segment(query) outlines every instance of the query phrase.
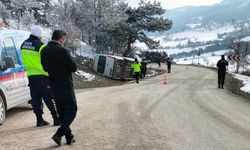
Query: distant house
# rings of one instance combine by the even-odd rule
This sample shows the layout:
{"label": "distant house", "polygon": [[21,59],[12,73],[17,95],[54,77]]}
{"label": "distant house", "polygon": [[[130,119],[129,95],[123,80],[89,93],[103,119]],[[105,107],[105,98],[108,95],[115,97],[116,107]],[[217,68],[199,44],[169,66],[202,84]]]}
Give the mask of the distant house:
{"label": "distant house", "polygon": [[133,78],[132,70],[131,69],[131,65],[134,61],[134,59],[132,58],[118,56],[110,55],[99,54],[95,56],[93,68],[96,72],[103,75],[113,79],[127,80]]}

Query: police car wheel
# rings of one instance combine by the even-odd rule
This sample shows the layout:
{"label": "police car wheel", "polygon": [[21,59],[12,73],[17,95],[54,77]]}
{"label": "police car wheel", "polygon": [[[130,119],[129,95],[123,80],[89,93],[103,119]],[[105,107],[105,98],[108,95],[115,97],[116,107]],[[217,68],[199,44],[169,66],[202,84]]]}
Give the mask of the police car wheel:
{"label": "police car wheel", "polygon": [[5,105],[5,104],[1,96],[0,97],[0,125],[2,125],[5,120],[6,116],[6,109],[4,108],[6,108]]}

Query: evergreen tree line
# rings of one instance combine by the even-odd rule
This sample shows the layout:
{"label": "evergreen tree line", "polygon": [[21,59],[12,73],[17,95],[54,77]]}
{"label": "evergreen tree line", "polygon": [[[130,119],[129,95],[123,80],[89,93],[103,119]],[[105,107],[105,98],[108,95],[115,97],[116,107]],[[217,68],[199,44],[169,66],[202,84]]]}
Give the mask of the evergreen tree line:
{"label": "evergreen tree line", "polygon": [[132,44],[137,40],[146,44],[150,48],[156,48],[159,46],[159,42],[152,39],[147,36],[147,32],[163,32],[170,29],[172,26],[172,21],[161,16],[166,12],[164,10],[159,2],[148,2],[145,0],[141,0],[138,8],[131,8],[122,0],[56,0],[59,2],[47,0],[0,0],[0,17],[5,24],[10,25],[12,20],[17,20],[19,29],[24,28],[33,24],[41,24],[52,29],[64,29],[68,34],[68,46],[72,46],[73,40],[76,39],[80,39],[94,47],[95,47],[98,53],[103,53],[122,54],[125,56],[133,56],[133,49]]}
{"label": "evergreen tree line", "polygon": [[144,51],[139,55],[140,57],[141,59],[142,57],[142,61],[149,63],[156,63],[160,61],[161,62],[165,62],[168,56],[166,52],[150,51]]}

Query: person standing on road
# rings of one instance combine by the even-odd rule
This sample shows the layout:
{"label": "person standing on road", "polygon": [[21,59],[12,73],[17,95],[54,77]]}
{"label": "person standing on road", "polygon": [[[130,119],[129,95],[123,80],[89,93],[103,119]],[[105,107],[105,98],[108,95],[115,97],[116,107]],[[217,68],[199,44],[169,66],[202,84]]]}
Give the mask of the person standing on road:
{"label": "person standing on road", "polygon": [[51,86],[50,88],[48,77],[48,73],[44,71],[42,65],[41,66],[40,54],[43,49],[45,46],[41,41],[41,39],[43,35],[43,29],[39,26],[33,26],[31,30],[31,34],[29,38],[22,43],[21,48],[21,54],[23,63],[25,67],[29,82],[30,92],[32,100],[31,101],[34,113],[36,114],[37,122],[36,126],[44,126],[49,125],[49,123],[43,119],[42,115],[43,113],[43,107],[42,98],[49,109],[54,120],[54,124],[55,126],[60,124],[60,122],[58,114],[55,107],[52,95]]}
{"label": "person standing on road", "polygon": [[133,70],[134,75],[136,80],[136,83],[139,83],[139,79],[141,70],[140,67],[141,69],[141,63],[137,60],[139,59],[135,58],[135,62],[131,65],[131,67]]}
{"label": "person standing on road", "polygon": [[159,67],[160,69],[161,67],[161,60],[159,59],[158,58],[157,63]]}
{"label": "person standing on road", "polygon": [[146,76],[147,68],[147,63],[143,61],[142,63],[141,61],[141,76],[140,74],[141,78],[144,78]]}
{"label": "person standing on road", "polygon": [[66,34],[63,30],[55,30],[52,35],[52,39],[44,49],[41,54],[41,60],[44,70],[48,72],[51,86],[57,108],[60,118],[61,122],[61,126],[59,127],[57,131],[52,137],[55,143],[57,143],[60,147],[62,137],[65,136],[67,144],[71,144],[75,142],[74,136],[71,131],[70,126],[74,120],[76,116],[77,112],[77,104],[74,91],[73,86],[72,72],[76,72],[77,68],[70,55],[69,51],[65,48],[63,46],[65,42]]}
{"label": "person standing on road", "polygon": [[167,66],[168,73],[171,73],[171,59],[172,58],[168,57],[166,62]]}
{"label": "person standing on road", "polygon": [[228,61],[226,61],[224,55],[221,55],[221,59],[217,62],[218,74],[218,88],[222,88],[223,89],[225,77],[226,75],[226,68],[228,65]]}

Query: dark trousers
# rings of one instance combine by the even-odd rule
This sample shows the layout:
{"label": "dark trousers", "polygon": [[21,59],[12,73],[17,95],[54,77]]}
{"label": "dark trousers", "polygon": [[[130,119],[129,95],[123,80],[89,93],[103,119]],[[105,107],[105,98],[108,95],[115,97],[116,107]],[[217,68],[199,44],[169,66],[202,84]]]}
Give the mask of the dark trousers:
{"label": "dark trousers", "polygon": [[134,72],[136,81],[136,83],[139,83],[140,72]]}
{"label": "dark trousers", "polygon": [[168,73],[171,73],[171,65],[168,65],[167,70],[168,68]]}
{"label": "dark trousers", "polygon": [[223,87],[226,74],[226,72],[224,72],[218,71],[218,85],[221,85]]}
{"label": "dark trousers", "polygon": [[44,76],[31,76],[33,77],[28,77],[29,81],[30,92],[32,100],[31,102],[33,109],[34,113],[37,115],[42,115],[43,113],[43,107],[42,98],[43,100],[50,111],[52,115],[53,118],[58,118],[58,115],[56,109],[55,104],[52,98],[53,98],[51,88],[50,86],[48,77]]}
{"label": "dark trousers", "polygon": [[147,75],[146,74],[147,69],[141,69],[141,72],[140,77],[143,78]]}
{"label": "dark trousers", "polygon": [[77,112],[77,105],[74,90],[72,89],[58,89],[52,88],[52,89],[54,96],[55,101],[57,108],[58,113],[60,118],[61,124],[61,125],[57,131],[57,134],[60,136],[64,136],[62,135],[68,136],[72,133],[71,132],[70,126],[74,119],[75,119]]}

